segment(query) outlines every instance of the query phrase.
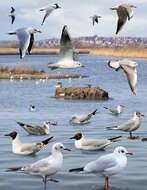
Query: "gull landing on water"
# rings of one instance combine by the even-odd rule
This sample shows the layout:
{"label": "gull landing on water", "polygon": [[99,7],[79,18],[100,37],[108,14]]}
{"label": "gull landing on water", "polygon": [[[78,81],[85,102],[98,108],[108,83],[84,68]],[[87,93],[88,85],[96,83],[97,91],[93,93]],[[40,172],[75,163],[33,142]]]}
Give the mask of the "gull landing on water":
{"label": "gull landing on water", "polygon": [[14,131],[9,134],[4,135],[6,136],[10,136],[12,139],[12,151],[14,154],[25,155],[31,155],[36,153],[40,151],[43,147],[47,145],[53,137],[48,138],[41,142],[31,143],[22,143],[19,137],[19,134],[15,131]]}
{"label": "gull landing on water", "polygon": [[129,132],[130,137],[128,138],[133,139],[139,138],[134,136],[133,137],[132,132],[136,130],[140,127],[141,123],[141,117],[145,117],[144,116],[142,113],[138,112],[134,112],[133,117],[129,120],[126,122],[116,126],[111,127],[107,127],[108,130],[118,130],[126,132]]}
{"label": "gull landing on water", "polygon": [[41,33],[41,31],[37,29],[30,27],[27,28],[24,28],[18,29],[14,32],[10,32],[7,34],[12,35],[17,35],[19,42],[19,48],[20,58],[22,59],[25,55],[28,50],[28,54],[31,54],[32,47],[34,42],[34,34],[37,33]]}
{"label": "gull landing on water", "polygon": [[137,68],[137,63],[133,61],[125,59],[124,60],[116,61],[109,61],[108,64],[109,67],[115,69],[117,72],[120,68],[121,69],[123,70],[127,77],[128,83],[130,87],[132,92],[134,93],[132,94],[136,94],[135,90],[137,83],[137,71],[136,66]]}
{"label": "gull landing on water", "polygon": [[133,16],[133,8],[136,8],[136,6],[128,4],[121,4],[123,5],[119,5],[118,7],[109,8],[112,10],[116,10],[117,12],[118,18],[117,27],[116,34],[120,33],[119,32],[123,27],[127,21],[128,20],[130,20]]}
{"label": "gull landing on water", "polygon": [[67,27],[66,25],[65,25],[62,30],[62,32],[60,42],[60,53],[61,59],[56,63],[50,63],[48,64],[48,68],[53,69],[51,70],[58,69],[73,69],[83,67],[81,63],[75,60],[74,55],[73,46],[71,40],[71,38],[68,32]]}
{"label": "gull landing on water", "polygon": [[54,4],[54,5],[44,8],[41,8],[40,11],[45,11],[45,14],[41,25],[43,25],[47,17],[55,10],[61,8],[58,4]]}
{"label": "gull landing on water", "polygon": [[32,175],[41,176],[43,180],[44,186],[44,190],[46,190],[46,187],[47,181],[59,182],[57,180],[50,178],[54,175],[59,171],[62,169],[63,163],[63,152],[65,151],[69,151],[71,150],[67,148],[61,143],[54,143],[52,147],[52,154],[48,157],[40,160],[34,163],[26,165],[27,166],[17,167],[13,167],[8,169],[7,171],[19,171],[23,173]]}
{"label": "gull landing on water", "polygon": [[103,107],[106,109],[111,113],[114,115],[120,115],[118,114],[122,113],[124,105],[123,107],[123,105],[119,105],[115,108],[113,108]]}
{"label": "gull landing on water", "polygon": [[100,20],[98,19],[103,17],[96,15],[91,16],[90,17],[92,20],[93,27],[96,22],[98,24],[99,21]]}
{"label": "gull landing on water", "polygon": [[98,159],[88,163],[83,167],[72,169],[69,170],[69,172],[80,172],[84,174],[91,174],[100,175],[104,176],[105,180],[105,185],[104,189],[106,190],[110,190],[109,177],[113,175],[115,175],[119,173],[126,168],[127,164],[127,155],[132,155],[132,153],[127,151],[126,148],[122,147],[123,146],[119,146],[114,149],[113,153],[107,154],[100,157]]}
{"label": "gull landing on water", "polygon": [[13,7],[11,7],[10,15],[9,15],[11,18],[11,24],[13,24],[15,20],[16,15],[15,12],[15,8]]}
{"label": "gull landing on water", "polygon": [[84,150],[101,150],[103,149],[107,146],[113,143],[114,142],[118,141],[121,136],[111,138],[107,139],[106,138],[104,139],[91,139],[84,137],[85,136],[81,133],[78,133],[76,134],[72,137],[69,139],[75,139],[75,146],[77,149]]}

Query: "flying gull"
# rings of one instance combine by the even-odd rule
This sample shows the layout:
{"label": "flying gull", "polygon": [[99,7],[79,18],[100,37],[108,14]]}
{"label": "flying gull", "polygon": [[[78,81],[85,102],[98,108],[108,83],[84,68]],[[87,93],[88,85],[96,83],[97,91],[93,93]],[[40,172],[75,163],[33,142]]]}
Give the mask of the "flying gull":
{"label": "flying gull", "polygon": [[20,122],[18,122],[16,123],[20,126],[31,135],[47,135],[51,132],[49,130],[51,126],[57,125],[55,124],[57,123],[53,123],[49,121],[45,121],[44,123],[43,121],[43,126],[34,126]]}
{"label": "flying gull", "polygon": [[10,15],[9,15],[11,18],[11,24],[13,24],[15,20],[16,15],[15,12],[15,8],[13,7],[11,7]]}
{"label": "flying gull", "polygon": [[109,67],[115,69],[117,72],[120,69],[122,69],[126,75],[128,81],[129,87],[130,85],[131,90],[135,96],[136,93],[135,90],[137,83],[137,71],[136,66],[137,68],[137,63],[133,61],[125,59],[122,60],[116,61],[109,61],[108,64]]}
{"label": "flying gull", "polygon": [[46,158],[40,160],[34,163],[26,165],[27,166],[17,167],[10,168],[6,171],[20,171],[20,172],[32,175],[41,176],[43,180],[44,185],[44,189],[46,190],[46,187],[47,181],[51,181],[58,182],[57,180],[50,178],[54,175],[59,171],[61,170],[63,163],[63,154],[61,154],[65,151],[69,151],[71,150],[67,148],[61,143],[54,143],[52,147],[52,154]]}
{"label": "flying gull", "polygon": [[111,127],[107,127],[108,130],[120,130],[125,132],[129,132],[130,137],[128,138],[133,139],[139,138],[134,136],[133,137],[132,132],[136,130],[140,127],[141,123],[141,116],[145,117],[144,116],[142,113],[138,112],[134,112],[133,117],[129,120],[124,123],[120,124],[116,126]]}
{"label": "flying gull", "polygon": [[114,142],[118,141],[118,140],[121,136],[111,138],[107,139],[106,138],[104,139],[91,139],[84,137],[85,136],[81,133],[78,133],[76,134],[72,137],[69,139],[75,139],[75,146],[77,149],[84,150],[101,150],[105,148],[107,146],[113,143]]}
{"label": "flying gull", "polygon": [[127,21],[127,20],[130,21],[130,20],[133,16],[133,8],[136,8],[136,6],[128,4],[121,4],[123,5],[119,5],[118,7],[109,8],[112,10],[116,10],[117,12],[118,18],[117,27],[116,34],[120,33],[119,32],[123,27]]}
{"label": "flying gull", "polygon": [[100,175],[104,176],[105,180],[105,185],[104,189],[106,190],[110,190],[109,177],[113,175],[115,175],[119,173],[126,168],[127,164],[127,155],[132,155],[132,153],[127,151],[126,148],[122,147],[123,146],[119,146],[114,149],[113,153],[107,154],[100,157],[96,160],[92,161],[88,163],[83,167],[72,169],[69,170],[69,172],[79,172],[87,174],[91,174]]}
{"label": "flying gull", "polygon": [[40,11],[45,11],[45,14],[41,25],[43,25],[47,17],[55,10],[61,8],[58,4],[54,4],[54,5],[44,8],[41,8]]}
{"label": "flying gull", "polygon": [[100,17],[101,19],[101,16],[95,15],[89,17],[93,20],[92,21],[93,27],[96,22],[98,25],[99,19]]}
{"label": "flying gull", "polygon": [[12,151],[14,154],[25,155],[31,155],[36,153],[40,151],[43,147],[47,145],[53,137],[51,137],[42,141],[43,142],[29,143],[22,143],[19,137],[19,134],[15,131],[14,131],[10,133],[5,135],[6,136],[10,136],[12,139]]}
{"label": "flying gull", "polygon": [[92,116],[96,115],[97,111],[97,109],[92,112],[87,114],[80,115],[76,115],[72,116],[71,120],[70,121],[71,124],[85,124],[89,123],[92,117]]}
{"label": "flying gull", "polygon": [[51,70],[58,69],[72,69],[76,68],[83,67],[81,63],[75,60],[74,55],[73,46],[71,40],[71,38],[68,32],[67,26],[65,25],[62,30],[62,32],[60,42],[60,53],[61,59],[56,63],[50,63],[48,64],[48,68],[53,69]]}
{"label": "flying gull", "polygon": [[124,105],[123,107],[123,105],[119,105],[115,108],[113,108],[103,107],[106,109],[111,113],[114,115],[120,115],[118,114],[122,113]]}
{"label": "flying gull", "polygon": [[14,32],[10,32],[7,34],[12,35],[17,35],[19,42],[19,48],[20,58],[22,59],[25,55],[28,50],[28,54],[31,54],[32,47],[34,42],[34,34],[37,33],[41,33],[41,31],[37,29],[30,27],[27,28],[24,28],[18,29]]}

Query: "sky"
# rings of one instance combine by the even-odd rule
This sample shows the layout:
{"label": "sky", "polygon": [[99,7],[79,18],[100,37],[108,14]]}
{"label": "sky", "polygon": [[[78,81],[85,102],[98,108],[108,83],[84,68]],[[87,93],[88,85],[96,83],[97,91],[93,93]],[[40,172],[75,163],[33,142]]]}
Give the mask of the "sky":
{"label": "sky", "polygon": [[[108,37],[110,36],[115,37],[115,34],[117,22],[117,16],[115,11],[110,10],[111,7],[122,4],[127,3],[135,5],[137,7],[134,11],[134,17],[128,22],[126,24],[118,36],[147,37],[147,0],[56,0],[0,0],[0,13],[1,11],[0,20],[0,40],[17,40],[16,36],[10,36],[6,34],[10,31],[14,31],[17,29],[25,27],[34,27],[41,30],[43,32],[40,34],[36,34],[35,37],[38,40],[42,39],[55,38],[60,38],[62,27],[66,24],[72,37],[87,36],[91,36],[95,35]],[[54,11],[46,20],[42,27],[41,24],[44,13],[39,11],[40,8],[52,5],[52,4],[57,3],[63,8]],[[11,6],[15,7],[16,11],[16,19],[15,23],[11,26],[10,21],[9,14]],[[102,16],[100,20],[98,25],[93,26],[90,17],[95,14]]]}

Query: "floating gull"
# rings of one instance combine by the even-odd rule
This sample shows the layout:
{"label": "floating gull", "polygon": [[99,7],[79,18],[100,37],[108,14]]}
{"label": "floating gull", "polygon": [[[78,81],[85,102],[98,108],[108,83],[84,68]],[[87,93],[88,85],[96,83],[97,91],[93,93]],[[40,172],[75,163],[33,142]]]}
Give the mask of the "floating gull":
{"label": "floating gull", "polygon": [[44,8],[41,8],[40,11],[45,11],[45,14],[41,25],[43,25],[47,17],[55,10],[61,8],[58,4],[54,4],[54,5]]}
{"label": "floating gull", "polygon": [[10,32],[7,34],[12,35],[17,35],[17,36],[19,40],[19,48],[20,58],[22,59],[25,55],[28,50],[28,54],[32,53],[31,52],[34,41],[34,33],[38,33],[37,32],[41,33],[41,31],[31,27],[27,27],[29,28],[24,28],[18,29],[14,32]]}
{"label": "floating gull", "polygon": [[99,19],[100,18],[102,17],[100,16],[94,15],[89,17],[92,19],[93,27],[96,22],[98,25]]}
{"label": "floating gull", "polygon": [[127,21],[128,20],[130,20],[133,16],[133,8],[137,8],[133,5],[127,4],[123,4],[121,5],[117,6],[119,7],[114,7],[110,9],[112,10],[116,10],[117,12],[118,18],[117,27],[116,34],[120,33],[119,32],[123,27]]}
{"label": "floating gull", "polygon": [[36,112],[37,110],[35,105],[30,105],[29,107],[29,111],[32,112]]}
{"label": "floating gull", "polygon": [[135,93],[136,95],[135,90],[137,83],[137,71],[136,66],[137,68],[137,63],[133,61],[125,59],[118,61],[109,61],[108,64],[109,67],[115,69],[117,72],[120,68],[121,69],[123,70],[127,77],[128,83],[130,87],[132,92],[133,92],[134,95]]}
{"label": "floating gull", "polygon": [[34,126],[20,122],[17,122],[18,126],[19,125],[26,131],[31,135],[46,135],[50,133],[49,129],[51,128],[49,127],[56,125],[56,124],[49,121],[45,121],[44,123],[43,121],[43,126]]}
{"label": "floating gull", "polygon": [[65,25],[62,30],[62,33],[60,41],[60,53],[61,59],[56,63],[50,63],[48,64],[48,68],[53,69],[51,70],[58,69],[72,69],[76,68],[83,67],[82,64],[74,59],[73,44],[72,46],[71,38],[68,32],[67,27],[66,25]]}
{"label": "floating gull", "polygon": [[119,105],[115,108],[113,108],[103,107],[108,110],[110,110],[108,111],[114,115],[120,115],[118,114],[122,113],[124,105],[123,107],[123,105]]}
{"label": "floating gull", "polygon": [[15,20],[16,15],[15,12],[15,8],[13,7],[11,7],[10,15],[9,15],[11,18],[11,24],[13,24]]}
{"label": "floating gull", "polygon": [[19,137],[19,134],[15,131],[14,131],[9,134],[4,135],[6,136],[10,136],[12,139],[12,152],[16,154],[25,155],[29,155],[34,154],[40,151],[44,146],[48,144],[53,137],[51,137],[47,139],[43,140],[45,141],[34,143],[22,143]]}
{"label": "floating gull", "polygon": [[74,169],[70,169],[69,172],[80,172],[90,174],[101,175],[105,177],[105,185],[104,189],[106,190],[110,190],[109,178],[110,176],[115,175],[119,173],[123,170],[124,170],[127,165],[127,154],[132,155],[132,153],[128,152],[125,147],[119,146],[114,149],[113,153],[107,154],[100,157],[96,160],[93,161],[86,164],[85,167],[78,168]]}
{"label": "floating gull", "polygon": [[140,127],[141,123],[141,116],[145,117],[144,116],[142,113],[138,112],[134,112],[133,117],[129,120],[126,122],[116,126],[111,127],[107,127],[108,130],[120,130],[125,132],[129,132],[130,136],[129,138],[132,139],[139,138],[134,136],[133,137],[132,132],[136,130]]}
{"label": "floating gull", "polygon": [[98,109],[95,110],[91,113],[86,114],[82,115],[76,115],[71,118],[70,123],[73,124],[85,124],[89,123],[93,115],[94,116],[96,114],[97,110]]}
{"label": "floating gull", "polygon": [[114,142],[116,142],[121,136],[111,138],[107,139],[106,138],[104,139],[91,139],[84,137],[82,133],[78,133],[76,134],[72,137],[69,139],[75,139],[75,146],[77,149],[86,150],[99,150],[103,149],[107,146],[113,143]]}
{"label": "floating gull", "polygon": [[10,168],[6,171],[20,171],[20,172],[28,174],[33,175],[41,176],[43,178],[44,188],[45,189],[46,189],[46,185],[47,181],[51,181],[58,182],[57,180],[51,178],[51,176],[55,175],[57,172],[61,170],[63,163],[63,154],[61,154],[65,151],[69,151],[71,150],[67,148],[61,143],[54,143],[52,147],[52,154],[48,157],[31,164],[21,167],[16,167]]}

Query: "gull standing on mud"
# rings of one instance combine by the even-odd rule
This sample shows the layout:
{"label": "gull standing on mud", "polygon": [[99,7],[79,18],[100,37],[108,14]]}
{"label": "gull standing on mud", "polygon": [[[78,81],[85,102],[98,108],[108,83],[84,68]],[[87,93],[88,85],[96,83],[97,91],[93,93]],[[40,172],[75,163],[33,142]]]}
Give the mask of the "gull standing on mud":
{"label": "gull standing on mud", "polygon": [[106,109],[112,114],[115,115],[120,115],[118,114],[122,113],[124,105],[123,107],[123,105],[119,105],[115,108],[113,108],[103,107]]}
{"label": "gull standing on mud", "polygon": [[12,151],[14,154],[25,155],[30,155],[34,154],[38,152],[42,149],[43,149],[43,147],[47,145],[53,137],[51,137],[42,141],[43,142],[31,143],[22,143],[19,137],[19,134],[15,131],[14,131],[9,134],[4,135],[6,136],[10,136],[12,139]]}
{"label": "gull standing on mud", "polygon": [[108,64],[109,67],[115,69],[117,72],[120,69],[122,69],[126,75],[127,77],[128,83],[134,95],[136,94],[135,89],[137,85],[137,71],[136,66],[137,68],[137,63],[133,61],[125,59],[118,61],[109,61]]}
{"label": "gull standing on mud", "polygon": [[127,155],[132,155],[132,153],[128,152],[125,147],[119,146],[114,149],[113,153],[107,154],[100,157],[96,160],[90,162],[85,165],[85,167],[76,168],[74,169],[70,169],[69,172],[80,172],[84,174],[91,174],[100,175],[104,176],[105,180],[104,187],[105,190],[110,190],[111,188],[109,182],[109,177],[113,175],[115,175],[119,173],[126,168],[127,164]]}
{"label": "gull standing on mud", "polygon": [[108,130],[118,130],[126,132],[129,132],[130,137],[128,138],[133,139],[139,138],[134,136],[133,137],[132,132],[136,130],[140,127],[141,123],[141,117],[145,117],[144,116],[142,113],[138,112],[134,112],[133,117],[129,120],[126,122],[116,126],[111,127],[107,127]]}
{"label": "gull standing on mud", "polygon": [[82,64],[74,59],[74,55],[73,46],[71,40],[71,38],[68,32],[67,27],[66,25],[65,25],[62,30],[62,32],[60,42],[60,53],[61,59],[56,63],[50,63],[48,64],[48,68],[53,69],[51,70],[58,69],[74,69],[78,68],[83,67]]}
{"label": "gull standing on mud", "polygon": [[44,8],[41,8],[40,11],[45,11],[45,14],[41,25],[43,25],[47,17],[55,10],[61,8],[58,4],[54,4],[54,5]]}
{"label": "gull standing on mud", "polygon": [[11,24],[13,24],[15,20],[16,15],[15,12],[15,8],[13,7],[11,7],[10,15],[9,15],[11,18]]}
{"label": "gull standing on mud", "polygon": [[34,42],[34,34],[37,33],[41,33],[41,31],[37,29],[30,27],[26,28],[17,29],[15,32],[10,32],[7,34],[12,35],[17,35],[17,36],[19,40],[19,48],[20,58],[22,59],[25,55],[28,50],[28,54],[31,54],[32,47]]}
{"label": "gull standing on mud", "polygon": [[92,112],[87,114],[79,115],[72,116],[71,120],[70,121],[71,124],[85,124],[89,123],[92,117],[92,116],[96,115],[97,109]]}
{"label": "gull standing on mud", "polygon": [[133,16],[133,8],[136,8],[136,6],[128,4],[124,4],[120,5],[116,7],[110,8],[112,10],[116,10],[117,12],[118,18],[117,27],[116,34],[120,33],[119,32],[123,27],[127,21],[127,20],[130,21],[130,20]]}
{"label": "gull standing on mud", "polygon": [[57,123],[53,123],[49,121],[44,121],[43,124],[43,126],[34,126],[20,122],[18,122],[16,123],[20,126],[31,135],[48,135],[50,132],[50,130],[49,130],[51,126],[57,125],[55,124]]}
{"label": "gull standing on mud", "polygon": [[63,163],[63,154],[61,154],[65,151],[69,151],[71,150],[67,148],[61,143],[54,143],[52,147],[52,154],[48,157],[40,160],[36,162],[25,166],[20,167],[16,167],[10,168],[6,171],[20,171],[20,172],[32,175],[41,176],[43,180],[44,186],[44,190],[46,190],[46,187],[47,181],[59,182],[56,180],[51,178],[51,176],[55,175],[56,173],[62,169]]}
{"label": "gull standing on mud", "polygon": [[99,19],[100,17],[101,19],[101,16],[95,15],[89,17],[93,20],[92,21],[93,27],[96,22],[98,25]]}
{"label": "gull standing on mud", "polygon": [[107,139],[106,138],[104,139],[92,139],[84,137],[85,136],[81,133],[78,133],[76,134],[72,137],[69,139],[75,139],[75,146],[77,149],[84,150],[101,150],[103,149],[107,146],[113,143],[114,142],[118,141],[119,138],[121,138],[121,136],[111,138]]}

